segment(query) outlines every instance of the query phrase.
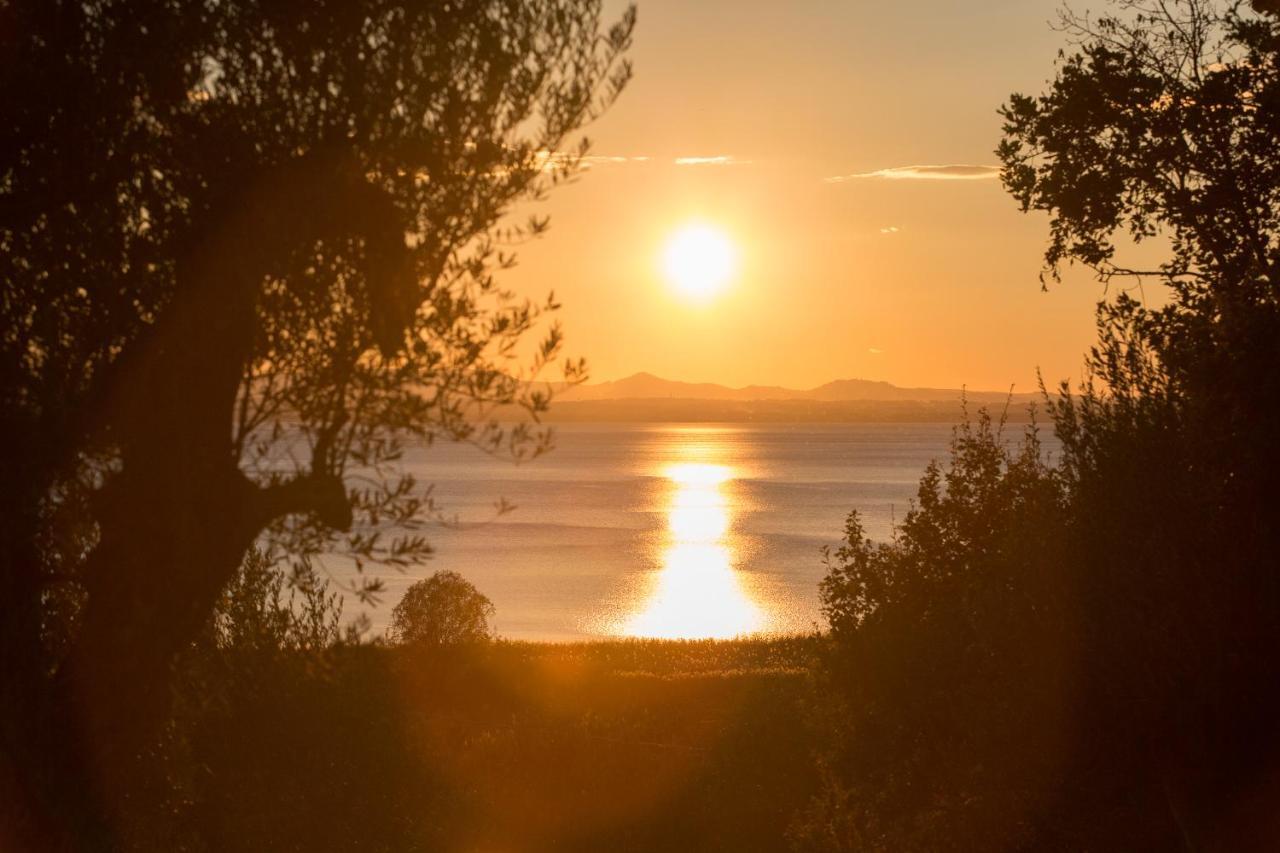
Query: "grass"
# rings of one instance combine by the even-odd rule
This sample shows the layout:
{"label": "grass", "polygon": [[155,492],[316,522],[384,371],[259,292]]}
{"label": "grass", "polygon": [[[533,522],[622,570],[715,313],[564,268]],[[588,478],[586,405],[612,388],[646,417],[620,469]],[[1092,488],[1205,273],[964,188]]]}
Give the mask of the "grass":
{"label": "grass", "polygon": [[268,680],[236,701],[236,713],[197,736],[192,744],[210,789],[206,833],[226,849],[296,848],[491,851],[785,850],[788,824],[816,787],[811,737],[804,723],[805,665],[816,649],[815,638],[794,637],[727,641],[620,641],[562,644],[510,642],[439,652],[398,648],[353,648],[339,655],[322,676],[309,669]]}

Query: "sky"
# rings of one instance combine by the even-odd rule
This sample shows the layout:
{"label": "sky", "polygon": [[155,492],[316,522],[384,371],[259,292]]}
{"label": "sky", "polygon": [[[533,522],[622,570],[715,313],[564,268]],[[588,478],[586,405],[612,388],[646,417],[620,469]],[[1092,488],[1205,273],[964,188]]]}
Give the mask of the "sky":
{"label": "sky", "polygon": [[[1093,308],[1103,287],[1079,270],[1043,293],[1038,279],[1048,219],[1021,213],[989,169],[907,169],[911,167],[994,166],[1001,121],[996,110],[1011,92],[1039,93],[1047,86],[1063,36],[1050,28],[1057,0],[918,1],[913,3],[819,0],[641,0],[633,50],[635,77],[611,110],[587,129],[594,158],[576,182],[556,189],[535,210],[551,216],[551,232],[520,250],[520,263],[504,281],[531,297],[555,289],[570,355],[586,357],[595,382],[643,371],[683,381],[810,387],[843,377],[885,380],[901,386],[1034,390],[1038,368],[1050,383],[1080,376],[1084,353],[1094,337]],[[717,295],[697,300],[680,292],[663,265],[666,246],[691,222],[722,235],[732,248],[732,272]]]}

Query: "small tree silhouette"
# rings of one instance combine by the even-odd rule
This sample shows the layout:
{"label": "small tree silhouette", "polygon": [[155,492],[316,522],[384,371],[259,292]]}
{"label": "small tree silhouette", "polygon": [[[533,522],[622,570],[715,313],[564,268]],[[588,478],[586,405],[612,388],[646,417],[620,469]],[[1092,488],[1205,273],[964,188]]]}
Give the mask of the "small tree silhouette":
{"label": "small tree silhouette", "polygon": [[393,610],[390,634],[395,641],[406,644],[438,646],[451,644],[483,642],[492,638],[489,620],[494,611],[492,602],[457,572],[442,571],[413,584]]}

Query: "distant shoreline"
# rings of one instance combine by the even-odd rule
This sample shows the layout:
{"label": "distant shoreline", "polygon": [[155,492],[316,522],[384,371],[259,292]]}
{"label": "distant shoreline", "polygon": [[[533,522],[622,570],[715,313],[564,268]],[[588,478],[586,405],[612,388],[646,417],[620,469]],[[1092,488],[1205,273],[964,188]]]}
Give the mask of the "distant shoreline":
{"label": "distant shoreline", "polygon": [[[667,399],[644,398],[580,401],[554,401],[543,419],[550,423],[616,423],[620,422],[663,423],[953,423],[963,419],[964,406],[959,398],[948,401],[900,401],[866,400],[848,401],[770,400],[742,401],[675,398]],[[1007,402],[1007,421],[1014,423],[1031,422],[1031,405],[1035,406],[1038,418],[1043,418],[1043,407],[1038,400],[1032,401],[1021,395]],[[967,407],[971,414],[985,407],[995,415],[1006,413],[1006,402],[968,400]]]}

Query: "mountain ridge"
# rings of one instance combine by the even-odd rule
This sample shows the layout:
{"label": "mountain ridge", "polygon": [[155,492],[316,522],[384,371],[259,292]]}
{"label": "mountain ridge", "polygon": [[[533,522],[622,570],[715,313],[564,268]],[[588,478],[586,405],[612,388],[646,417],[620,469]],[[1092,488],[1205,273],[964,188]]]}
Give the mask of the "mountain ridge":
{"label": "mountain ridge", "polygon": [[899,387],[888,382],[855,378],[834,380],[808,389],[794,389],[781,386],[749,385],[736,388],[715,383],[693,383],[666,379],[647,372],[640,372],[621,379],[566,388],[557,393],[557,402],[591,402],[617,400],[696,400],[746,402],[802,401],[821,402],[849,402],[860,401],[899,402],[956,401],[963,398],[976,403],[1020,402],[1036,398],[1038,392],[976,391],[958,389],[914,388]]}

